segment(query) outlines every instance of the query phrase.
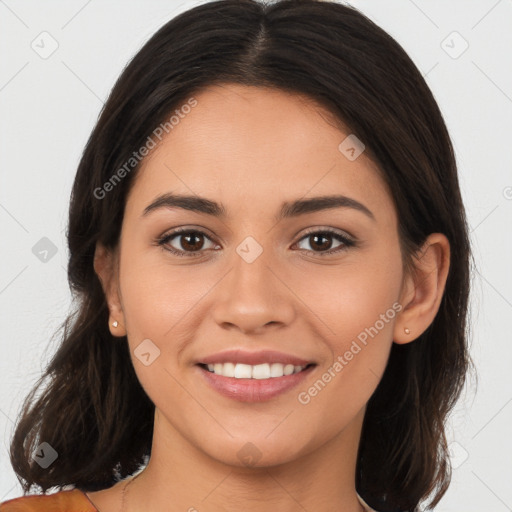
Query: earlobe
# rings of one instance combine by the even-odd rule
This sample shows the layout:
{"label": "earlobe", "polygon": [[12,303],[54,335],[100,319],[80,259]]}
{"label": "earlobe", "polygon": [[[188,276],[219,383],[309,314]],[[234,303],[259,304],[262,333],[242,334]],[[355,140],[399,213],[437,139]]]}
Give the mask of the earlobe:
{"label": "earlobe", "polygon": [[434,233],[429,236],[418,253],[413,257],[413,268],[404,283],[401,300],[403,308],[396,320],[393,342],[403,345],[416,339],[430,326],[438,312],[444,292],[450,264],[450,246],[447,237],[440,233]]}
{"label": "earlobe", "polygon": [[117,261],[116,254],[106,248],[98,242],[96,246],[94,258],[94,269],[101,283],[103,289],[110,313],[109,320],[109,329],[112,335],[118,337],[126,336],[125,321],[118,291]]}

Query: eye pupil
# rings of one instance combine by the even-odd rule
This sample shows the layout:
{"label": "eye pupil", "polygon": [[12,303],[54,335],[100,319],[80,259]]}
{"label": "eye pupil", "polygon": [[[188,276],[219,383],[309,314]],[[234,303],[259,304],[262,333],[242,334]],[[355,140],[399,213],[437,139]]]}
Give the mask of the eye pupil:
{"label": "eye pupil", "polygon": [[311,244],[311,247],[315,248],[315,244],[317,249],[323,250],[328,249],[331,247],[332,243],[332,239],[325,243],[321,244],[317,244],[318,239],[322,238],[325,239],[330,239],[331,237],[330,235],[320,234],[315,234],[310,236],[310,239],[314,239],[314,243]]}
{"label": "eye pupil", "polygon": [[181,240],[182,238],[181,244],[184,250],[185,249],[191,250],[193,251],[200,250],[204,244],[204,240],[203,239],[203,243],[201,243],[199,247],[195,247],[194,245],[195,244],[190,242],[191,239],[201,239],[202,235],[195,233],[190,233],[182,235],[181,236]]}

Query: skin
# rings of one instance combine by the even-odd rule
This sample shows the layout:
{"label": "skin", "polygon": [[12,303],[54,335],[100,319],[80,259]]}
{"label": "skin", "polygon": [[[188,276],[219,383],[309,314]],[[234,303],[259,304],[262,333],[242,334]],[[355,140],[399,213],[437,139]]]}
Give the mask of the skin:
{"label": "skin", "polygon": [[[410,343],[430,325],[439,309],[449,266],[449,244],[444,234],[431,234],[415,261],[414,273],[405,274],[398,236],[398,218],[388,189],[366,152],[351,162],[337,148],[350,132],[329,121],[329,114],[308,98],[270,89],[228,84],[208,88],[195,97],[199,103],[146,158],[127,199],[119,247],[110,253],[98,243],[94,267],[104,287],[110,310],[110,330],[115,337],[127,335],[134,368],[145,391],[156,406],[152,456],[146,469],[128,489],[126,508],[130,511],[272,511],[359,512],[363,509],[357,499],[355,485],[356,457],[366,405],[385,370],[392,343]],[[200,378],[196,360],[228,348],[274,349],[318,363],[301,385],[264,403],[238,402],[217,393]],[[374,325],[396,303],[402,308],[307,405],[298,402],[298,393],[308,390],[365,329]],[[374,219],[353,208],[333,208],[275,222],[273,218],[284,201],[341,193],[364,204],[373,213]],[[179,208],[162,208],[141,216],[147,205],[164,192],[199,195],[222,204],[227,211],[224,219]],[[204,231],[205,236],[191,242],[202,251],[190,257],[177,257],[156,244],[155,240],[179,226]],[[108,489],[87,494],[101,512],[119,511],[124,481]],[[320,253],[343,246],[334,236],[316,242],[304,232],[309,228],[331,228],[352,236],[358,244],[327,256]],[[264,251],[254,262],[248,264],[235,250],[248,235],[254,238]],[[132,352],[148,337],[160,349],[160,356],[147,367]],[[250,467],[237,454],[249,442],[256,446],[260,459]],[[177,236],[166,245],[184,251],[183,236]],[[330,241],[332,245],[323,249],[317,245]]]}

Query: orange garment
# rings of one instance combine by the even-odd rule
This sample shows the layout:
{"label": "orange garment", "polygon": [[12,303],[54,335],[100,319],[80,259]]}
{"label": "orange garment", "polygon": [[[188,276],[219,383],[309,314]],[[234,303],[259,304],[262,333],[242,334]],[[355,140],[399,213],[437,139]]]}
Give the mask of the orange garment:
{"label": "orange garment", "polygon": [[27,495],[5,501],[0,504],[0,512],[98,512],[92,503],[82,491],[77,488],[72,490],[61,491],[46,495]]}

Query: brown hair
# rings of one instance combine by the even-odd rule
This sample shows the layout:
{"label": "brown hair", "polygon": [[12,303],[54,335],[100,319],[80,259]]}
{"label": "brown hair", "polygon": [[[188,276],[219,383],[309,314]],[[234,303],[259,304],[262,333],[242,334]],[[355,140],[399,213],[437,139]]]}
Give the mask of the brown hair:
{"label": "brown hair", "polygon": [[[175,17],[158,30],[127,65],[113,88],[88,141],[79,164],[71,196],[67,237],[70,253],[68,275],[75,306],[62,328],[62,344],[25,401],[11,441],[10,460],[26,492],[35,484],[44,490],[71,484],[88,492],[106,488],[140,468],[151,454],[154,406],[138,381],[132,365],[127,342],[115,342],[108,329],[109,312],[103,291],[92,264],[97,241],[112,249],[118,244],[127,193],[140,165],[136,165],[102,200],[97,191],[124,165],[159,124],[192,95],[213,84],[232,83],[269,87],[310,96],[361,139],[389,185],[398,214],[400,237],[406,262],[431,232],[445,233],[451,245],[451,265],[439,312],[430,327],[416,341],[403,345],[393,344],[387,368],[368,404],[364,421],[356,469],[356,490],[372,507],[382,511],[412,511],[430,495],[429,507],[435,507],[449,486],[450,470],[444,426],[448,414],[459,397],[471,362],[467,345],[467,318],[470,266],[470,249],[453,148],[441,113],[420,72],[397,42],[355,8],[329,1],[309,0],[282,0],[267,4],[252,0],[221,0],[202,4]],[[58,459],[45,470],[32,460],[31,453],[44,440],[58,452]],[[34,395],[46,378],[49,383],[36,401]]]}

